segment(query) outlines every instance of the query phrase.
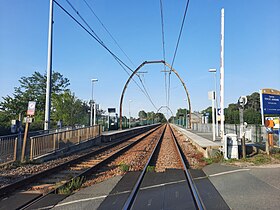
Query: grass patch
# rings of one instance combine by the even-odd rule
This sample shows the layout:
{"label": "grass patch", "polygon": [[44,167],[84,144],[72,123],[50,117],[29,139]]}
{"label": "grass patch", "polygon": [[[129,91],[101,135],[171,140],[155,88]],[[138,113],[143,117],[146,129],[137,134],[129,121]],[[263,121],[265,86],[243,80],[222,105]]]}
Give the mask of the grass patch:
{"label": "grass patch", "polygon": [[68,195],[72,193],[74,191],[80,188],[85,180],[85,178],[83,177],[78,177],[76,178],[71,180],[71,182],[70,182],[63,187],[59,189],[58,190],[58,194],[64,194]]}
{"label": "grass patch", "polygon": [[155,166],[148,166],[146,170],[146,172],[154,172],[155,170]]}
{"label": "grass patch", "polygon": [[278,154],[273,154],[272,157],[276,159],[280,160],[280,153],[276,153]]}
{"label": "grass patch", "polygon": [[[275,155],[270,156],[265,154],[258,154],[256,155],[251,157],[239,159],[232,159],[224,160],[225,163],[229,163],[236,164],[234,163],[239,164],[237,163],[244,165],[242,164],[257,165],[255,166],[262,165],[272,163],[273,163],[273,158],[275,158]],[[280,160],[280,155],[279,153],[279,159],[277,160]],[[278,156],[277,155],[276,160]]]}
{"label": "grass patch", "polygon": [[202,160],[205,161],[207,165],[209,165],[213,163],[213,159],[211,158],[204,158],[203,156]]}
{"label": "grass patch", "polygon": [[127,164],[123,162],[122,161],[119,165],[120,168],[122,172],[126,172],[129,171],[130,165]]}
{"label": "grass patch", "polygon": [[222,162],[223,158],[223,155],[219,152],[214,152],[216,153],[212,156],[214,157],[208,158],[206,158],[202,157],[201,159],[206,162],[207,165],[209,165],[213,163],[217,163]]}
{"label": "grass patch", "polygon": [[245,159],[249,162],[255,163],[253,164],[258,165],[267,164],[271,162],[271,157],[267,155],[263,154],[258,154],[250,158],[247,158]]}

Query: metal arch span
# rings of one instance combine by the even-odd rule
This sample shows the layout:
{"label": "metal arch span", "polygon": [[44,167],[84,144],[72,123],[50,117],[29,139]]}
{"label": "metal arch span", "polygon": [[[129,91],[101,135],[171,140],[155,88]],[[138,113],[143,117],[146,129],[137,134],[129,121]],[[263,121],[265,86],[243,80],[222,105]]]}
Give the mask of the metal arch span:
{"label": "metal arch span", "polygon": [[162,106],[157,110],[156,114],[157,113],[163,108],[167,108],[171,113],[173,117],[174,115],[171,109],[167,106]]}
{"label": "metal arch span", "polygon": [[[130,76],[127,81],[123,89],[120,101],[120,107],[119,105],[120,113],[120,130],[122,130],[122,107],[124,95],[126,90],[128,86],[128,85],[133,77],[141,68],[147,64],[153,64],[162,63],[170,69],[170,71],[174,72],[175,74],[181,82],[185,90],[188,101],[189,109],[190,114],[191,112],[191,106],[190,97],[188,91],[184,82],[176,70],[167,63],[165,61],[161,60],[159,61],[145,61],[136,68]],[[190,120],[189,127],[190,129],[191,127],[191,113],[189,116],[189,122]]]}

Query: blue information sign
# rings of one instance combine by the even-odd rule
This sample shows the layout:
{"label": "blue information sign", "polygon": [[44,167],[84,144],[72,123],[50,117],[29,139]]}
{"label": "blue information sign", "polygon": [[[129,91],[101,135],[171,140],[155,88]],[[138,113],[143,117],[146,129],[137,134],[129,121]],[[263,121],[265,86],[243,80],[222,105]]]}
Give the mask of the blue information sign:
{"label": "blue information sign", "polygon": [[266,114],[280,114],[280,95],[268,94],[262,94],[263,104],[263,113]]}

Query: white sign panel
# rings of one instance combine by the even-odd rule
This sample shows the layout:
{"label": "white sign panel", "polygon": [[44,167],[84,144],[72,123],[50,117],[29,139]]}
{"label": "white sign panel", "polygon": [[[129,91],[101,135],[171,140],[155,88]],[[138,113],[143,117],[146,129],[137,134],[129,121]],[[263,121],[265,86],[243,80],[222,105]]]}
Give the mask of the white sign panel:
{"label": "white sign panel", "polygon": [[35,110],[36,102],[32,101],[29,101],[28,106],[27,115],[32,116],[35,114]]}

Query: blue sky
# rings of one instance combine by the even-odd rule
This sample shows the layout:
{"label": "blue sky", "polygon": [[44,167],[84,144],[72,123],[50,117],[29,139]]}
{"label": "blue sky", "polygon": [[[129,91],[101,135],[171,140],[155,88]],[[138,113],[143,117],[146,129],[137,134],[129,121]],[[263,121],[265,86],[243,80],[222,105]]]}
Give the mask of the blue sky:
{"label": "blue sky", "polygon": [[[269,88],[280,89],[280,12],[280,0],[274,0],[195,0],[191,0],[174,66],[185,82],[189,91],[193,110],[201,111],[211,105],[207,93],[214,88],[214,75],[208,72],[209,67],[219,69],[220,61],[220,9],[225,8],[225,104],[235,103],[241,95],[248,95],[262,88]],[[91,96],[91,78],[99,78],[95,86],[95,99],[101,104],[101,108],[114,107],[118,109],[121,92],[128,77],[126,73],[107,52],[64,13],[58,6],[54,4],[54,21],[53,70],[58,71],[71,80],[70,88],[76,96],[87,101]],[[19,86],[18,79],[22,76],[29,76],[35,71],[45,72],[47,67],[47,40],[48,28],[49,0],[0,0],[0,7],[0,97],[13,94],[14,87]],[[85,5],[83,0],[70,0],[107,46],[127,64],[134,69],[145,60],[162,60],[162,44],[159,0],[144,0],[138,1],[124,0],[120,1],[106,0],[86,0],[133,62],[134,66],[129,62]],[[163,0],[164,22],[166,49],[166,62],[171,63],[186,2],[185,0],[172,1]],[[142,78],[157,108],[166,105],[164,79],[163,66],[158,64],[146,66],[142,71],[148,71]],[[156,111],[152,105],[135,84],[131,83],[128,88],[124,101],[124,114],[128,114],[128,101],[132,99],[131,106],[132,115],[136,116],[139,110]],[[175,114],[178,107],[187,107],[184,90],[177,78],[172,73],[171,82],[170,107]],[[65,0],[56,0],[77,18]]]}

